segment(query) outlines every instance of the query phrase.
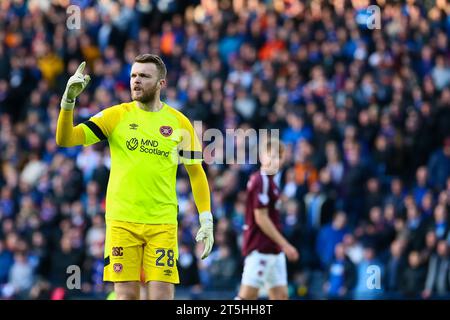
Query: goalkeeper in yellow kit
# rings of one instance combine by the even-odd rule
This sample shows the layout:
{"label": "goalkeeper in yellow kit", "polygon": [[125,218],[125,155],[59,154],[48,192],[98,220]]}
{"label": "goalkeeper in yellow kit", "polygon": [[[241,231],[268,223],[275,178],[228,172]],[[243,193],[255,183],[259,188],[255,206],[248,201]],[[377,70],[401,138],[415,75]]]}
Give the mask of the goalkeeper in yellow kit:
{"label": "goalkeeper in yellow kit", "polygon": [[111,169],[106,198],[106,230],[104,280],[113,282],[117,299],[139,299],[141,267],[145,274],[145,281],[148,285],[148,298],[153,299],[174,299],[174,284],[180,283],[176,263],[178,257],[177,232],[177,218],[176,173],[179,162],[183,163],[189,175],[195,201],[199,214],[200,228],[195,239],[204,243],[202,258],[208,257],[213,245],[213,220],[210,208],[210,193],[207,179],[202,166],[202,154],[201,145],[189,120],[180,112],[160,101],[160,92],[165,83],[167,70],[160,57],[150,54],[143,54],[136,57],[131,70],[130,88],[133,101],[106,108],[83,123],[73,127],[73,110],[76,98],[85,88],[90,80],[89,75],[83,75],[85,61],[80,65],[75,73],[69,80],[62,98],[56,133],[56,141],[59,146],[69,147],[79,145],[85,146],[104,140],[108,140],[111,153]]}

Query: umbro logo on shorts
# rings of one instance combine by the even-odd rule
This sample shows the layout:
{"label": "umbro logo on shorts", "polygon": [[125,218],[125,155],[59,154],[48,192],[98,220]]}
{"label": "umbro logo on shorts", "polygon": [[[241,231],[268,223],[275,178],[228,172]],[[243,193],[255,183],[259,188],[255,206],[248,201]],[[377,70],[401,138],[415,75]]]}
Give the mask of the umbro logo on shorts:
{"label": "umbro logo on shorts", "polygon": [[167,276],[171,276],[172,274],[172,270],[168,269],[166,269],[165,271],[164,269],[164,274]]}

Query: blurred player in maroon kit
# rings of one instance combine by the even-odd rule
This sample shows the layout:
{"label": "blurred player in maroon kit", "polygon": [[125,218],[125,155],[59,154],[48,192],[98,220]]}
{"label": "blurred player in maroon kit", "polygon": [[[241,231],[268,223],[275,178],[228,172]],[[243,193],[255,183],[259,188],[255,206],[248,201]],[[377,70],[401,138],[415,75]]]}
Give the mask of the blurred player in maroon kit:
{"label": "blurred player in maroon kit", "polygon": [[242,252],[245,258],[240,290],[236,299],[249,300],[258,298],[259,291],[263,286],[267,286],[269,299],[278,300],[288,299],[286,256],[291,261],[296,261],[299,257],[297,250],[286,239],[281,232],[281,223],[279,210],[280,202],[279,198],[280,192],[274,180],[274,176],[279,170],[283,161],[284,147],[277,139],[270,139],[265,142],[261,143],[259,152],[260,170],[251,175],[247,185],[247,198]]}

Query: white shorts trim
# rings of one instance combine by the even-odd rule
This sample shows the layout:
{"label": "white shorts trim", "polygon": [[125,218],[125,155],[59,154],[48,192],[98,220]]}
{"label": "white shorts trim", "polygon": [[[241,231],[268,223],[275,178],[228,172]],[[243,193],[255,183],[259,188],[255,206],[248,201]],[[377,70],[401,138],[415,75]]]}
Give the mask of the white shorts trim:
{"label": "white shorts trim", "polygon": [[268,289],[279,286],[287,286],[287,270],[285,254],[282,252],[278,254],[266,254],[254,250],[245,258],[241,284],[260,289],[267,287]]}

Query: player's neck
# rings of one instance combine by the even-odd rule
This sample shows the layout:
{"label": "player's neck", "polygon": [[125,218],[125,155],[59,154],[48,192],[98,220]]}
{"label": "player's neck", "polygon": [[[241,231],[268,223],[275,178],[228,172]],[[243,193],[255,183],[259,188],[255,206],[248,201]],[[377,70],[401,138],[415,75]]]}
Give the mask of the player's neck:
{"label": "player's neck", "polygon": [[155,97],[155,99],[146,103],[143,103],[139,101],[136,101],[139,108],[145,111],[152,112],[156,112],[161,110],[163,106],[163,104],[160,100],[158,96],[158,98]]}
{"label": "player's neck", "polygon": [[279,172],[269,168],[265,168],[261,166],[260,168],[260,172],[262,175],[273,176],[277,174]]}

